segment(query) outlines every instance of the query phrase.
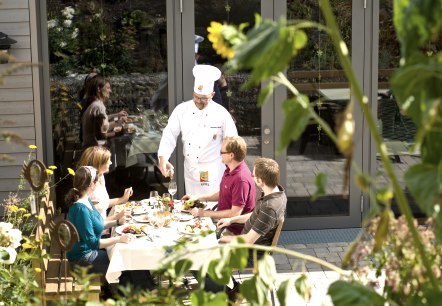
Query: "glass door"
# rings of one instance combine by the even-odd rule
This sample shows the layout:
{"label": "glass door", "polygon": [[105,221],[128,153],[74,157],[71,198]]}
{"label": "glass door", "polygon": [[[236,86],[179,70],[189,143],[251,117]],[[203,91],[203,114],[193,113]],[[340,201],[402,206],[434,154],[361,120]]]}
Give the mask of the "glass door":
{"label": "glass door", "polygon": [[[297,141],[293,141],[282,155],[275,157],[283,168],[282,177],[288,198],[287,213],[285,229],[308,229],[358,227],[361,223],[361,207],[362,195],[352,184],[351,173],[345,166],[345,160],[334,144],[318,125],[312,121]],[[287,71],[287,76],[300,92],[308,96],[317,114],[335,130],[339,117],[343,112],[351,98],[351,90],[331,41],[325,32],[310,28],[307,32],[308,44],[291,63]],[[363,26],[356,25],[357,20],[363,20],[364,11],[353,0],[330,1],[344,40],[349,49],[353,62],[362,62],[362,47],[354,48],[364,44]],[[278,2],[276,14],[285,14],[288,20],[308,20],[323,24],[325,22],[317,1],[287,0]],[[355,149],[353,158],[361,166],[362,130],[362,120],[356,109],[354,116],[356,121]],[[275,106],[275,137],[277,138],[281,127],[278,123],[283,121],[280,103],[291,95],[284,89],[279,89]],[[315,178],[320,172],[327,175],[326,195],[312,202],[311,197],[316,192]],[[344,183],[345,175],[350,175],[349,186]],[[358,65],[354,65],[359,76],[362,72]]]}
{"label": "glass door", "polygon": [[[413,198],[406,188],[404,180],[404,174],[410,167],[420,162],[420,150],[412,151],[408,150],[413,146],[416,132],[416,128],[410,117],[401,112],[397,103],[394,95],[390,89],[389,80],[395,68],[399,67],[400,59],[400,46],[393,25],[393,0],[388,0],[384,1],[379,1],[379,20],[378,37],[379,45],[377,49],[378,53],[378,64],[372,68],[377,70],[377,80],[374,91],[377,96],[376,102],[373,106],[373,111],[377,116],[378,128],[385,143],[397,177],[409,201],[413,213],[416,218],[423,218],[425,216],[415,202]],[[372,164],[374,167],[373,172],[380,174],[376,178],[376,183],[380,186],[387,186],[388,180],[383,165],[374,147],[372,150]],[[441,43],[438,44],[428,43],[425,52],[433,52],[441,49]],[[396,216],[400,213],[394,198],[391,206]]]}
{"label": "glass door", "polygon": [[[183,83],[184,101],[192,99],[193,83],[192,68],[196,63],[214,65],[222,70],[225,60],[218,55],[212,47],[212,43],[208,40],[208,33],[207,29],[212,21],[239,25],[241,23],[247,22],[250,28],[254,26],[255,14],[261,14],[261,0],[228,0],[224,1],[214,0],[196,0],[192,1],[185,1],[182,8],[183,12]],[[240,86],[250,77],[247,71],[242,71],[234,74],[227,74],[223,72],[221,79],[216,82],[215,87],[217,102],[221,104],[227,109],[234,119],[239,135],[245,138],[248,148],[246,161],[251,170],[254,160],[262,155],[261,134],[261,109],[256,105],[259,92],[259,87],[244,91],[240,90]]]}
{"label": "glass door", "polygon": [[[111,152],[112,165],[106,176],[106,186],[111,198],[121,197],[125,188],[133,186],[134,194],[131,200],[137,200],[149,197],[149,191],[156,188],[162,188],[162,179],[155,167],[157,159],[156,155],[162,130],[167,122],[169,111],[169,93],[167,79],[169,68],[169,52],[174,47],[169,45],[168,29],[171,1],[67,1],[55,0],[53,1],[41,1],[42,10],[46,11],[46,23],[43,28],[47,28],[48,42],[48,60],[44,62],[49,73],[47,81],[49,92],[44,100],[49,102],[48,108],[52,113],[52,142],[54,163],[57,167],[55,182],[65,176],[70,168],[75,169],[83,149],[80,129],[82,104],[81,90],[89,73],[94,72],[102,75],[109,84],[110,88],[109,97],[103,101],[108,115],[114,114],[124,110],[129,114],[125,124],[112,120],[106,143]],[[63,203],[64,193],[73,185],[69,179],[64,179],[56,188],[59,206]]]}

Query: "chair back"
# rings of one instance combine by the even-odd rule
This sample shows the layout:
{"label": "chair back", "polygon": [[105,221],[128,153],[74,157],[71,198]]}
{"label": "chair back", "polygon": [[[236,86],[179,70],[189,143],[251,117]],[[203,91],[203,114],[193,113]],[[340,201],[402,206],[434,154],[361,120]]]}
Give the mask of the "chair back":
{"label": "chair back", "polygon": [[271,246],[273,247],[277,246],[277,245],[279,238],[284,222],[284,220],[281,222],[280,222],[275,232],[272,242]]}

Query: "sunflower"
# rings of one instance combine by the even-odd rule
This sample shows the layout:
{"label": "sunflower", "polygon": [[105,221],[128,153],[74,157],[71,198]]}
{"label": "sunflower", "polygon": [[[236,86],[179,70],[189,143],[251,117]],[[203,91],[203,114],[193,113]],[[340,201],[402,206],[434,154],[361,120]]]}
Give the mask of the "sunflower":
{"label": "sunflower", "polygon": [[211,21],[210,25],[211,26],[207,29],[209,33],[208,36],[209,41],[212,42],[213,47],[217,53],[218,54],[224,58],[231,59],[234,55],[234,51],[230,44],[224,39],[223,32],[226,26],[220,23]]}

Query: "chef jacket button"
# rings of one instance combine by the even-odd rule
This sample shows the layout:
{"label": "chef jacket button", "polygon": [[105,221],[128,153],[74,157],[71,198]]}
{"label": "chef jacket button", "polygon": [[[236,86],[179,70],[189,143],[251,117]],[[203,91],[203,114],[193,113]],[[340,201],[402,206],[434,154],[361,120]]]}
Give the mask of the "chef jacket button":
{"label": "chef jacket button", "polygon": [[187,145],[192,145],[190,143]]}
{"label": "chef jacket button", "polygon": [[199,159],[199,157],[196,158]]}
{"label": "chef jacket button", "polygon": [[189,154],[186,155],[189,156]]}

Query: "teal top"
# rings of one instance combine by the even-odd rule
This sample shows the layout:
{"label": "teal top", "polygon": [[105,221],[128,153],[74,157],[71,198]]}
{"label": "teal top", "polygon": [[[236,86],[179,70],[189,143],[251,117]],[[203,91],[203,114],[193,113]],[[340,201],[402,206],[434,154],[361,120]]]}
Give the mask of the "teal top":
{"label": "teal top", "polygon": [[99,244],[104,227],[104,222],[102,217],[92,203],[90,199],[88,199],[91,204],[92,209],[79,202],[75,202],[69,209],[68,215],[68,219],[77,229],[79,236],[79,241],[75,243],[72,249],[67,254],[68,260],[76,262],[93,250],[99,249]]}

